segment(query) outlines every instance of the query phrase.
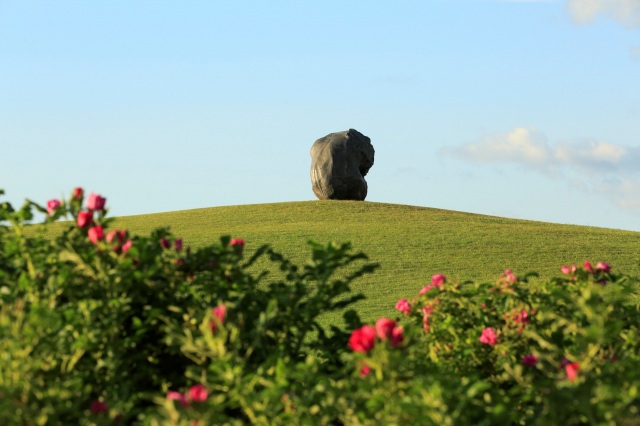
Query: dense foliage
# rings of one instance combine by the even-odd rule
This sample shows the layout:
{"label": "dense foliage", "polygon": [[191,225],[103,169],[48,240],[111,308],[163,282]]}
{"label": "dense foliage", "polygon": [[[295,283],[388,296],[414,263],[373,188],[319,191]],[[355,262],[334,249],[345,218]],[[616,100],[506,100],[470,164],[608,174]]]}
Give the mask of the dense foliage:
{"label": "dense foliage", "polygon": [[[192,251],[166,229],[159,229],[147,236],[131,235],[124,229],[111,229],[104,197],[75,188],[68,200],[50,200],[45,208],[29,200],[17,211],[8,203],[0,203],[0,424],[145,424],[150,425],[279,424],[636,424],[640,418],[640,363],[638,279],[614,273],[605,262],[561,267],[561,277],[547,281],[537,280],[533,274],[518,277],[509,269],[493,283],[450,283],[442,273],[397,303],[398,318],[381,318],[373,324],[363,324],[350,305],[364,297],[350,292],[350,283],[377,268],[361,253],[352,253],[349,244],[310,244],[311,260],[299,267],[266,245],[246,259],[243,239],[224,237],[217,243]],[[46,216],[45,223],[66,219],[64,231],[54,239],[39,237],[37,231],[24,232],[36,209]],[[279,264],[280,276],[249,272],[260,258]],[[319,325],[318,318],[330,311],[343,311],[344,323],[327,329]]]}

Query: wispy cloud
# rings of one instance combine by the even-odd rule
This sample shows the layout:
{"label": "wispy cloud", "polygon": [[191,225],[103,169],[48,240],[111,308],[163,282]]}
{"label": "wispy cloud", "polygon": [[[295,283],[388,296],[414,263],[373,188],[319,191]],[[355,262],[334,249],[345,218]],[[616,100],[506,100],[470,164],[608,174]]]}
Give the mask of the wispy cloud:
{"label": "wispy cloud", "polygon": [[488,137],[479,141],[452,148],[443,148],[441,152],[472,163],[497,164],[514,164],[559,180],[573,188],[580,188],[609,199],[622,208],[631,208],[640,210],[640,170],[637,166],[640,162],[640,147],[618,145],[607,141],[591,139],[572,141],[564,141],[552,144],[541,131],[523,128],[516,128],[507,133]]}
{"label": "wispy cloud", "polygon": [[583,24],[590,22],[602,15],[616,20],[626,26],[631,27],[640,27],[640,0],[567,0],[567,6],[570,14],[576,23]]}

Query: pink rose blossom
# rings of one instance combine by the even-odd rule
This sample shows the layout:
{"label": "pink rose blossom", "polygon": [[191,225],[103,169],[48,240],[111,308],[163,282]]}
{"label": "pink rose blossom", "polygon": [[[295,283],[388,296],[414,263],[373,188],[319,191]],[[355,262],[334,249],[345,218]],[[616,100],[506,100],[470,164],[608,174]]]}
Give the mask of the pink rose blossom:
{"label": "pink rose blossom", "polygon": [[391,334],[391,347],[395,347],[402,343],[404,340],[403,328],[401,327],[394,327]]}
{"label": "pink rose blossom", "polygon": [[532,354],[528,355],[523,356],[522,361],[524,365],[531,366],[535,366],[538,360],[538,357]]}
{"label": "pink rose blossom", "polygon": [[103,210],[107,199],[95,193],[90,193],[87,199],[86,204],[87,209],[94,211],[97,210]]}
{"label": "pink rose blossom", "polygon": [[570,274],[571,270],[569,266],[563,265],[561,268],[561,272],[566,275]]}
{"label": "pink rose blossom", "polygon": [[365,377],[366,376],[370,373],[371,369],[368,365],[364,364],[362,368],[360,369],[359,374],[361,377]]}
{"label": "pink rose blossom", "polygon": [[419,295],[421,296],[423,295],[434,288],[436,288],[430,284],[428,284],[420,290]]}
{"label": "pink rose blossom", "polygon": [[182,407],[187,407],[188,405],[188,401],[185,395],[179,392],[175,391],[168,391],[166,397],[168,400],[179,401]]}
{"label": "pink rose blossom", "polygon": [[76,187],[72,192],[72,198],[77,200],[81,200],[83,198],[84,194],[83,188],[79,187]]}
{"label": "pink rose blossom", "polygon": [[585,270],[592,273],[594,272],[594,270],[591,264],[588,260],[585,260],[584,265]]}
{"label": "pink rose blossom", "polygon": [[[219,320],[220,324],[224,322],[226,316],[227,310],[226,306],[223,303],[212,309],[212,315]],[[213,333],[215,333],[216,329],[216,324],[215,320],[211,320],[209,325],[212,332]]]}
{"label": "pink rose blossom", "polygon": [[601,271],[605,273],[609,273],[611,269],[611,266],[608,264],[604,262],[598,262],[596,268],[599,271]]}
{"label": "pink rose blossom", "polygon": [[504,279],[504,281],[510,284],[514,283],[518,280],[516,276],[510,269],[506,269],[505,271],[500,277]]}
{"label": "pink rose blossom", "polygon": [[380,318],[376,323],[375,327],[377,336],[382,340],[386,340],[392,337],[392,332],[396,325],[396,321],[391,320],[387,318]]}
{"label": "pink rose blossom", "polygon": [[93,244],[97,244],[99,240],[100,241],[104,239],[103,227],[99,226],[94,226],[88,230],[88,236],[90,240]]}
{"label": "pink rose blossom", "polygon": [[395,309],[404,314],[409,314],[411,311],[411,306],[407,299],[400,299],[397,303],[395,307]]}
{"label": "pink rose blossom", "polygon": [[365,325],[360,328],[353,331],[349,339],[349,345],[352,350],[358,352],[364,353],[368,353],[374,347],[375,343],[375,339],[376,331],[374,327],[369,325]]}
{"label": "pink rose blossom", "polygon": [[527,312],[524,310],[520,310],[520,312],[519,314],[515,314],[515,318],[514,318],[517,323],[525,324],[529,324],[530,320],[528,317],[529,316]]}
{"label": "pink rose blossom", "polygon": [[244,239],[237,238],[233,238],[230,243],[231,247],[235,248],[235,249],[238,253],[242,253],[244,246],[245,242]]}
{"label": "pink rose blossom", "polygon": [[488,327],[483,330],[480,338],[479,341],[484,344],[489,344],[487,345],[495,346],[497,342],[497,336],[494,328],[490,327]]}
{"label": "pink rose blossom", "polygon": [[445,283],[446,279],[446,277],[442,274],[436,274],[432,276],[431,281],[431,285],[435,287],[439,288]]}
{"label": "pink rose blossom", "polygon": [[192,401],[199,402],[203,402],[207,399],[208,395],[208,393],[206,389],[203,385],[199,384],[195,385],[193,385],[189,390],[189,396]]}
{"label": "pink rose blossom", "polygon": [[82,211],[78,213],[77,219],[77,223],[80,228],[83,228],[91,224],[93,220],[93,212],[88,212]]}
{"label": "pink rose blossom", "polygon": [[61,202],[60,201],[56,199],[52,199],[52,200],[47,201],[47,212],[49,216],[52,216],[57,209],[61,206]]}
{"label": "pink rose blossom", "polygon": [[109,408],[105,401],[95,400],[91,403],[90,407],[90,411],[94,414],[107,413],[109,409]]}
{"label": "pink rose blossom", "polygon": [[579,363],[575,362],[573,363],[569,363],[565,365],[565,370],[567,377],[570,381],[574,382],[579,374],[580,370],[580,368]]}
{"label": "pink rose blossom", "polygon": [[132,242],[131,240],[127,240],[122,246],[122,252],[124,253],[128,251],[132,246]]}
{"label": "pink rose blossom", "polygon": [[171,245],[169,240],[167,238],[163,238],[160,240],[160,244],[163,249],[169,249]]}

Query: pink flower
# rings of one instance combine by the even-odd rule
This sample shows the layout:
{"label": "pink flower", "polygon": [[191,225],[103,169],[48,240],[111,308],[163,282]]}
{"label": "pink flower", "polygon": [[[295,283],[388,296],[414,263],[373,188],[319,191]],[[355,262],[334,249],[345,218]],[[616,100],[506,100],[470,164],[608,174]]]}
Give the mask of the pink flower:
{"label": "pink flower", "polygon": [[505,271],[500,277],[504,279],[504,281],[510,284],[514,283],[518,280],[514,273],[509,269],[506,269]]}
{"label": "pink flower", "polygon": [[112,243],[115,237],[116,238],[117,236],[117,243],[122,244],[126,237],[126,231],[122,230],[113,230],[108,233],[106,237],[107,242]]}
{"label": "pink flower", "polygon": [[411,306],[407,299],[400,299],[397,303],[395,307],[395,309],[404,314],[410,314],[411,310]]}
{"label": "pink flower", "polygon": [[569,363],[565,365],[565,370],[567,377],[570,381],[574,382],[579,374],[580,370],[580,368],[579,363],[575,362],[573,363]]}
{"label": "pink flower", "polygon": [[404,340],[403,328],[401,327],[394,327],[391,334],[391,347],[395,347],[403,342]]}
{"label": "pink flower", "polygon": [[233,238],[235,239],[232,239],[230,245],[235,248],[235,249],[238,253],[242,253],[244,246],[245,242],[244,239],[237,238]]}
{"label": "pink flower", "polygon": [[95,211],[96,210],[103,210],[106,202],[106,198],[102,197],[99,195],[94,193],[90,193],[87,199],[86,204],[87,209]]}
{"label": "pink flower", "polygon": [[169,249],[171,244],[170,245],[170,241],[166,238],[162,238],[160,241],[160,244],[163,249]]}
{"label": "pink flower", "polygon": [[56,199],[52,199],[52,200],[47,201],[47,212],[49,216],[52,216],[57,209],[61,206],[61,202],[60,201]]}
{"label": "pink flower", "polygon": [[365,325],[360,328],[353,331],[349,339],[349,345],[352,350],[358,352],[364,353],[368,353],[374,347],[375,343],[375,339],[376,331],[374,327],[369,325]]}
{"label": "pink flower", "polygon": [[[226,316],[227,310],[226,306],[224,304],[220,304],[212,310],[212,315],[219,320],[220,324],[224,322]],[[215,333],[216,329],[216,322],[215,320],[211,320],[209,325],[212,332],[213,333]]]}
{"label": "pink flower", "polygon": [[77,200],[81,200],[83,198],[84,194],[83,188],[79,187],[76,187],[72,192],[72,198]]}
{"label": "pink flower", "polygon": [[571,270],[569,266],[563,265],[561,268],[561,272],[566,275],[570,274],[571,272]]}
{"label": "pink flower", "polygon": [[608,264],[604,262],[598,262],[596,268],[599,271],[601,271],[605,273],[609,273],[611,269],[611,266]]}
{"label": "pink flower", "polygon": [[446,277],[442,274],[436,274],[432,276],[431,281],[431,285],[435,287],[439,288],[445,283],[446,279]]}
{"label": "pink flower", "polygon": [[431,290],[435,287],[430,284],[428,284],[420,290],[419,295],[421,296],[425,294],[427,292]]}
{"label": "pink flower", "polygon": [[523,356],[522,361],[524,365],[531,366],[535,366],[538,360],[538,357],[532,354],[528,355]]}
{"label": "pink flower", "polygon": [[104,239],[103,227],[99,226],[94,226],[88,230],[88,236],[90,240],[93,244],[97,244],[99,240],[100,241]]}
{"label": "pink flower", "polygon": [[122,246],[122,252],[124,253],[128,251],[132,246],[132,242],[131,240],[127,240]]}
{"label": "pink flower", "polygon": [[371,369],[368,365],[364,364],[362,368],[360,369],[359,374],[361,377],[365,377],[366,376],[370,373]]}
{"label": "pink flower", "polygon": [[179,401],[182,407],[187,407],[188,405],[188,401],[185,395],[179,392],[175,391],[168,391],[166,397],[169,400]]}
{"label": "pink flower", "polygon": [[429,319],[429,315],[433,312],[434,308],[431,304],[427,305],[422,308],[423,318],[423,328],[425,332],[429,332],[430,330]]}
{"label": "pink flower", "polygon": [[90,407],[90,411],[94,414],[107,413],[109,409],[109,408],[105,401],[95,400],[91,403]]}
{"label": "pink flower", "polygon": [[189,390],[189,395],[191,400],[197,402],[203,402],[207,399],[208,395],[208,393],[206,389],[203,385],[199,384],[195,385],[193,385]]}
{"label": "pink flower", "polygon": [[93,212],[88,212],[82,211],[78,213],[77,219],[77,223],[80,228],[83,228],[91,224],[93,220]]}
{"label": "pink flower", "polygon": [[528,317],[528,313],[524,310],[520,310],[520,312],[519,314],[515,314],[515,316],[514,320],[518,323],[525,324],[529,324],[530,321]]}
{"label": "pink flower", "polygon": [[382,340],[386,340],[392,337],[392,332],[396,325],[396,321],[391,320],[387,318],[380,318],[376,323],[375,327],[377,336]]}
{"label": "pink flower", "polygon": [[480,338],[479,341],[484,344],[489,344],[487,345],[495,346],[497,342],[497,336],[494,328],[490,327],[488,327],[483,330]]}
{"label": "pink flower", "polygon": [[584,264],[584,268],[589,272],[593,273],[594,271],[594,270],[591,264],[588,260],[585,260]]}
{"label": "pink flower", "polygon": [[178,252],[182,250],[183,246],[183,240],[181,239],[176,239],[174,242],[174,249]]}

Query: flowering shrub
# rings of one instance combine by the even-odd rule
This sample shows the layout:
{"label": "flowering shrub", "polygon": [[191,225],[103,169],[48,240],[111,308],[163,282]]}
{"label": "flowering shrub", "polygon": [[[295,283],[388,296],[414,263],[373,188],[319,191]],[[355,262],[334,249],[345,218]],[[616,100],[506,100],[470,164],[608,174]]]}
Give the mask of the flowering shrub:
{"label": "flowering shrub", "polygon": [[[310,243],[311,261],[299,267],[265,245],[246,258],[244,239],[224,237],[218,243],[193,251],[167,229],[159,229],[147,236],[131,235],[126,229],[111,229],[105,197],[75,187],[68,200],[48,200],[45,208],[28,200],[19,210],[0,202],[0,424],[145,424],[149,425],[288,424],[640,424],[640,360],[638,279],[619,274],[607,263],[561,266],[560,277],[544,282],[531,274],[520,277],[508,269],[494,283],[450,282],[440,273],[396,303],[397,318],[380,318],[372,324],[363,324],[355,311],[346,309],[364,296],[350,293],[350,282],[376,270],[361,253],[352,254],[349,245]],[[36,228],[25,227],[36,209],[46,216],[45,223],[66,219],[62,233],[53,239],[43,239]],[[246,272],[261,257],[280,265],[281,277]],[[343,311],[344,324],[323,328],[317,317],[333,309]]]}

